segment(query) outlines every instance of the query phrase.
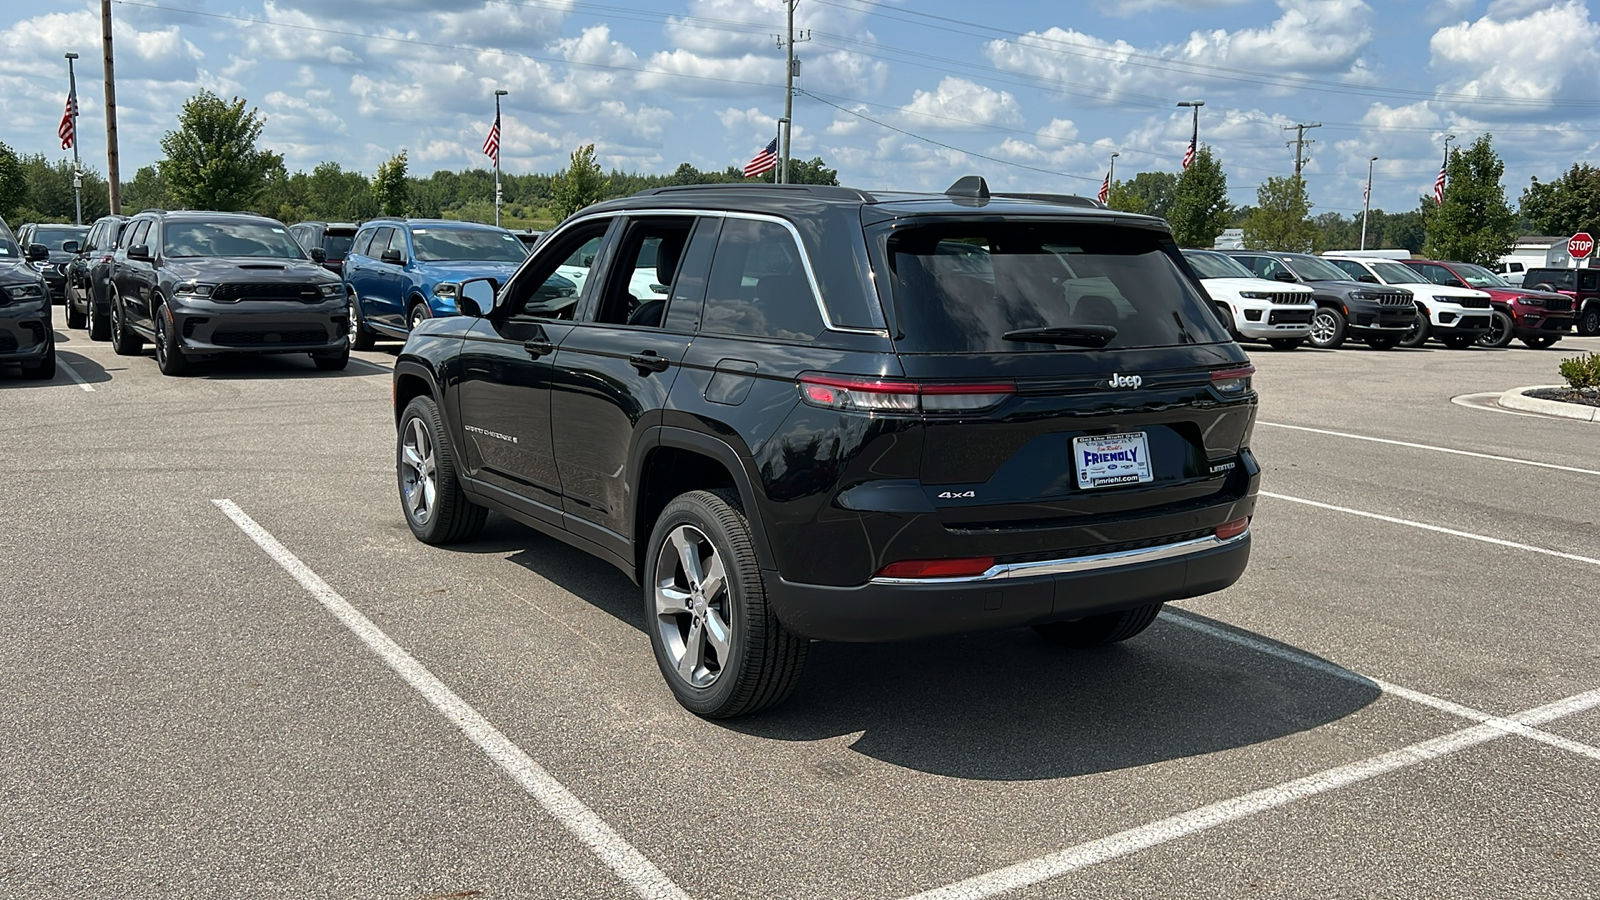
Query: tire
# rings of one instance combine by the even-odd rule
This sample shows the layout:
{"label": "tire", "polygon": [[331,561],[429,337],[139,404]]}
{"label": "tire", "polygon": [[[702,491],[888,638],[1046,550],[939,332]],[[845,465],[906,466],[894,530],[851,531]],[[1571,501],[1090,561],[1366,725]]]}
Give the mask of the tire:
{"label": "tire", "polygon": [[1412,326],[1398,342],[1399,346],[1410,348],[1418,348],[1426,344],[1432,333],[1431,323],[1426,315],[1418,312]]}
{"label": "tire", "polygon": [[1502,348],[1508,346],[1514,336],[1514,324],[1509,314],[1496,308],[1491,314],[1491,329],[1478,338],[1478,344],[1492,348]]}
{"label": "tire", "polygon": [[1600,333],[1600,303],[1592,303],[1579,313],[1575,324],[1577,334],[1581,336],[1594,336]]}
{"label": "tire", "polygon": [[52,339],[48,344],[46,354],[42,359],[34,363],[24,363],[21,367],[22,378],[33,380],[52,380],[55,376],[57,367],[55,343]]}
{"label": "tire", "polygon": [[1449,349],[1456,350],[1463,350],[1468,349],[1474,345],[1477,341],[1477,335],[1468,335],[1448,334],[1440,337],[1440,339]]}
{"label": "tire", "polygon": [[105,341],[109,339],[108,313],[99,311],[100,307],[91,293],[86,305],[87,327],[89,339],[93,341]]}
{"label": "tire", "polygon": [[1525,338],[1521,341],[1530,348],[1542,350],[1552,346],[1559,341],[1560,335],[1538,335]]}
{"label": "tire", "polygon": [[156,335],[154,340],[158,368],[164,375],[178,377],[188,375],[192,370],[192,364],[184,354],[179,337],[167,305],[163,304],[157,310],[154,317]]}
{"label": "tire", "polygon": [[1052,643],[1066,647],[1085,648],[1108,645],[1129,639],[1141,633],[1155,621],[1163,607],[1163,603],[1154,603],[1127,610],[1093,616],[1073,621],[1044,623],[1032,626],[1036,633]]}
{"label": "tire", "polygon": [[66,321],[67,329],[80,330],[86,327],[86,313],[78,310],[74,305],[70,295],[65,303]]}
{"label": "tire", "polygon": [[[734,493],[695,491],[681,495],[667,505],[653,527],[643,580],[647,630],[660,671],[678,702],[692,713],[710,719],[728,718],[764,710],[786,699],[799,681],[810,642],[790,633],[770,610],[747,520]],[[719,569],[723,576],[707,597],[703,589]]]}
{"label": "tire", "polygon": [[408,525],[418,540],[428,544],[447,544],[471,539],[482,531],[488,510],[473,503],[465,496],[458,474],[453,449],[445,432],[437,406],[431,397],[421,396],[411,401],[402,414],[397,434],[397,479],[403,511]]}
{"label": "tire", "polygon": [[1304,343],[1304,339],[1300,338],[1277,338],[1266,341],[1272,349],[1279,351],[1288,351],[1296,349]]}
{"label": "tire", "polygon": [[1217,303],[1215,307],[1225,326],[1230,338],[1238,343],[1241,339],[1233,313],[1227,305],[1222,303]]}
{"label": "tire", "polygon": [[317,369],[321,371],[341,371],[347,367],[350,357],[350,347],[346,346],[339,351],[323,354],[312,354],[312,359]]}
{"label": "tire", "polygon": [[110,300],[110,320],[108,324],[109,336],[114,351],[117,355],[128,356],[137,355],[142,351],[143,339],[132,333],[125,322],[125,313],[119,295],[113,294]]}
{"label": "tire", "polygon": [[375,341],[375,334],[366,328],[360,313],[358,298],[353,294],[349,298],[348,317],[349,325],[348,336],[349,350],[366,351],[373,348]]}
{"label": "tire", "polygon": [[1322,349],[1335,349],[1341,346],[1346,338],[1346,321],[1340,310],[1327,306],[1321,306],[1313,313],[1309,340],[1312,346]]}
{"label": "tire", "polygon": [[1393,349],[1401,343],[1401,338],[1384,336],[1385,337],[1373,337],[1365,338],[1364,341],[1372,350],[1384,351]]}
{"label": "tire", "polygon": [[415,330],[420,323],[432,317],[431,310],[425,301],[417,300],[410,306],[407,319],[408,333]]}

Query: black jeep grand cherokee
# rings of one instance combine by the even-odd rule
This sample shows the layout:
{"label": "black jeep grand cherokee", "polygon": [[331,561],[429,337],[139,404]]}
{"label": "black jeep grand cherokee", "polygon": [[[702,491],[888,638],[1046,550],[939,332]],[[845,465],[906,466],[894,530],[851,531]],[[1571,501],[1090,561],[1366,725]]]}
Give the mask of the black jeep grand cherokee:
{"label": "black jeep grand cherokee", "polygon": [[[751,712],[781,701],[796,683],[810,638],[845,641],[894,640],[1030,625],[1047,639],[1079,647],[1122,640],[1147,628],[1164,603],[1228,587],[1246,568],[1259,469],[1248,448],[1257,404],[1247,355],[1230,340],[1161,220],[1107,211],[1077,198],[992,196],[980,178],[963,178],[945,195],[877,194],[842,188],[749,185],[664,188],[586,208],[550,233],[504,287],[472,279],[458,286],[462,316],[429,320],[411,335],[394,369],[398,483],[405,516],[418,539],[436,544],[469,538],[493,509],[610,561],[642,584],[651,643],[668,684],[686,708],[711,718]],[[544,288],[561,267],[593,258],[577,305]]]}
{"label": "black jeep grand cherokee", "polygon": [[138,354],[145,339],[154,342],[159,369],[166,375],[185,375],[196,361],[225,354],[250,353],[309,353],[318,369],[342,370],[348,363],[348,301],[341,279],[321,266],[321,248],[306,253],[279,221],[240,213],[146,210],[126,222],[118,242],[110,278],[109,336],[116,354]]}

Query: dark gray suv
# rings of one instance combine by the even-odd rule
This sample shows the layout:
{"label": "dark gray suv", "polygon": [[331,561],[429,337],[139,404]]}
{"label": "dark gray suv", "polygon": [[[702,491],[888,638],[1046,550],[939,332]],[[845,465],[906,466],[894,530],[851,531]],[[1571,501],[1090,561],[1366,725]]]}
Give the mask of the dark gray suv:
{"label": "dark gray suv", "polygon": [[1307,254],[1273,251],[1222,251],[1242,263],[1260,278],[1304,285],[1312,289],[1317,308],[1312,317],[1309,341],[1315,348],[1330,349],[1340,347],[1349,336],[1363,341],[1374,349],[1385,350],[1395,348],[1414,325],[1417,313],[1412,293],[1405,288],[1368,284],[1351,280],[1349,274],[1323,259]]}

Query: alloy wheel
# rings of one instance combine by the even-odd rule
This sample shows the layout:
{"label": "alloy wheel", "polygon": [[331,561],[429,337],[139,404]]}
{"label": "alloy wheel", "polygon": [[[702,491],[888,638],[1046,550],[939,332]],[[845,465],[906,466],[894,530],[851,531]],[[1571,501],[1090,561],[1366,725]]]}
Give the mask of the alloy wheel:
{"label": "alloy wheel", "polygon": [[1491,346],[1501,346],[1508,341],[1507,334],[1509,319],[1503,316],[1491,316],[1491,322],[1490,329],[1484,337],[1483,342]]}
{"label": "alloy wheel", "polygon": [[353,350],[358,340],[360,326],[359,322],[356,301],[350,297],[347,301],[347,342]]}
{"label": "alloy wheel", "polygon": [[167,358],[168,354],[166,317],[164,312],[159,312],[154,316],[155,332],[155,351],[158,363],[164,370],[167,365]]}
{"label": "alloy wheel", "polygon": [[728,663],[733,641],[727,571],[722,557],[706,534],[694,526],[685,524],[672,529],[659,549],[654,590],[655,623],[672,667],[684,683],[703,690],[715,683]]}
{"label": "alloy wheel", "polygon": [[1331,313],[1320,309],[1312,318],[1309,335],[1312,342],[1322,346],[1332,340],[1336,330],[1336,324]]}
{"label": "alloy wheel", "polygon": [[433,515],[437,499],[437,461],[434,442],[427,426],[421,418],[415,417],[407,422],[402,445],[402,488],[407,514],[419,525],[426,524]]}

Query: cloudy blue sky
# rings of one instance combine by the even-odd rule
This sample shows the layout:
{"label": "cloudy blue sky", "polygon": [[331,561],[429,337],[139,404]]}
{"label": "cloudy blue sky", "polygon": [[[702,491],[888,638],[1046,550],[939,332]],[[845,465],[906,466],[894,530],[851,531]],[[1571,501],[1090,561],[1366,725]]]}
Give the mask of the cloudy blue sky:
{"label": "cloudy blue sky", "polygon": [[[1550,179],[1575,161],[1595,160],[1600,112],[1600,23],[1581,0],[1074,0],[1067,2],[928,0],[798,0],[803,95],[796,100],[795,155],[824,157],[845,183],[866,188],[944,188],[959,174],[979,173],[1008,188],[1093,194],[1114,151],[1119,175],[1177,169],[1191,124],[1179,100],[1204,99],[1199,132],[1224,162],[1233,202],[1248,205],[1264,178],[1293,172],[1286,124],[1316,122],[1306,175],[1317,211],[1359,212],[1368,158],[1376,155],[1373,206],[1407,210],[1432,186],[1447,131],[1469,141],[1488,130],[1507,163],[1506,187],[1513,203],[1531,176]],[[329,159],[367,173],[403,147],[417,172],[479,165],[495,87],[507,89],[504,167],[509,171],[555,171],[575,146],[593,142],[604,167],[667,173],[684,160],[704,169],[742,163],[769,139],[782,108],[782,0],[119,0],[114,3],[123,175],[154,160],[183,100],[201,88],[250,100],[267,117],[263,140],[295,170]],[[66,90],[65,51],[79,52],[84,156],[105,169],[97,1],[29,0],[0,9],[0,139],[20,151],[62,155],[54,136]]]}

